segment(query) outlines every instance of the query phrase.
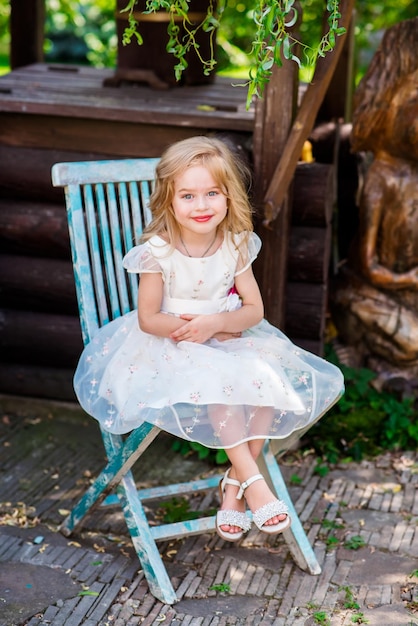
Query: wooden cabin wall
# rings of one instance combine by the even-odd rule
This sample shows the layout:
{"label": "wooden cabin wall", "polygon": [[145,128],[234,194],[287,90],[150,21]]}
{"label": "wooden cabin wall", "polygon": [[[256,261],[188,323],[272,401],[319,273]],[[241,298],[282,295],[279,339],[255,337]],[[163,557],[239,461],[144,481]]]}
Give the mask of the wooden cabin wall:
{"label": "wooden cabin wall", "polygon": [[[68,236],[66,214],[61,190],[50,185],[50,171],[54,162],[110,157],[102,154],[0,146],[0,290],[1,294],[0,317],[0,393],[73,400],[72,377],[82,346]],[[327,300],[328,271],[331,240],[332,184],[332,165],[314,164],[300,164],[296,174],[292,223],[289,246],[288,275],[285,294],[286,308],[285,331],[298,344],[317,353],[322,352]]]}
{"label": "wooden cabin wall", "polygon": [[[68,236],[66,215],[62,190],[53,188],[50,181],[52,164],[62,161],[89,160],[121,156],[116,147],[110,147],[109,153],[71,151],[0,144],[0,295],[0,393],[73,400],[72,377],[82,346]],[[288,274],[285,290],[285,331],[297,344],[317,353],[322,353],[327,301],[328,270],[331,245],[331,221],[333,190],[333,165],[304,163],[298,167],[294,184],[292,222],[289,245]]]}
{"label": "wooden cabin wall", "polygon": [[62,191],[51,186],[51,167],[56,161],[84,158],[84,153],[12,146],[2,143],[0,147],[0,239],[1,243],[0,264],[0,389],[2,393],[69,400],[75,399],[72,387],[72,373],[82,346],[69,245],[68,231]]}
{"label": "wooden cabin wall", "polygon": [[[61,104],[53,101],[58,98],[57,79],[39,67],[18,70],[15,81],[4,76],[0,82],[0,393],[68,400],[74,400],[72,377],[82,346],[69,245],[63,190],[52,188],[51,169],[55,162],[120,158],[160,156],[165,147],[175,141],[198,134],[221,133],[247,153],[250,149],[253,129],[248,113],[242,112],[235,122],[229,119],[230,113],[225,108],[217,111],[218,120],[202,111],[200,123],[192,124],[200,98],[189,91],[190,114],[185,112],[186,122],[168,123],[164,111],[168,109],[165,98],[160,123],[155,112],[153,122],[144,123],[142,110],[130,114],[131,120],[123,121],[123,113],[111,107],[123,107],[119,96],[110,102],[110,90],[100,96],[101,83],[89,74],[78,78],[63,69],[60,75],[61,82],[75,81],[77,102],[70,100],[69,113],[63,113]],[[299,164],[293,188],[293,214],[289,238],[286,279],[279,275],[281,288],[284,280],[285,319],[282,328],[297,344],[322,354],[326,311],[328,267],[331,241],[331,209],[333,202],[332,165]],[[213,96],[215,102],[223,102],[225,87],[219,86]],[[273,299],[276,287],[274,271],[270,276],[269,291]],[[84,115],[85,100],[91,102],[88,120]],[[268,262],[274,266],[277,250],[273,248]],[[50,101],[47,110],[43,103],[46,92]],[[13,95],[15,88],[22,91],[22,97]],[[33,97],[33,88],[39,89],[39,96]],[[205,91],[206,101],[213,89],[211,85],[211,92]],[[153,93],[155,109],[157,96]]]}

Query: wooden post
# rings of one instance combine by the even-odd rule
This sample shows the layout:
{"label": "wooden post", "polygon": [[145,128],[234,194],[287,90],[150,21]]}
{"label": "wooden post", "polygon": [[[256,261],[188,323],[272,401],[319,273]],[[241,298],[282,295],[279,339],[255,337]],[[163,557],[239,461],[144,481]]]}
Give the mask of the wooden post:
{"label": "wooden post", "polygon": [[45,4],[44,0],[11,0],[10,32],[11,34],[10,63],[12,69],[43,61],[44,21],[45,23]]}
{"label": "wooden post", "polygon": [[273,173],[285,147],[297,104],[298,67],[296,63],[287,61],[280,68],[274,67],[272,76],[265,89],[264,97],[256,103],[253,156],[254,158],[255,204],[259,211],[256,220],[256,229],[263,242],[262,250],[254,268],[264,300],[266,318],[273,324],[282,328],[285,317],[285,300],[284,296],[286,281],[289,230],[290,226],[290,202],[288,196],[284,199],[280,213],[274,223],[268,226],[264,225],[263,199],[270,184]]}

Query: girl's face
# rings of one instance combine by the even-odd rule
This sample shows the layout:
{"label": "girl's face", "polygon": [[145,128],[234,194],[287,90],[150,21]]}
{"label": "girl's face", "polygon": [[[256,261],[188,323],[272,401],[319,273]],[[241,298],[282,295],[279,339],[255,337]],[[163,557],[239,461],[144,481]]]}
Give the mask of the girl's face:
{"label": "girl's face", "polygon": [[182,233],[207,234],[214,232],[224,219],[227,213],[227,199],[207,168],[201,165],[189,166],[175,181],[172,205],[173,211]]}

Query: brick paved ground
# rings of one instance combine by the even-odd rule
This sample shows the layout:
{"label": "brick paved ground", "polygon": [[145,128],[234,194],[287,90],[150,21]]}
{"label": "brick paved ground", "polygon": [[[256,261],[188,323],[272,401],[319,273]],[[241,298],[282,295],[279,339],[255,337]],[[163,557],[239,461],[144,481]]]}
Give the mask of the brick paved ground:
{"label": "brick paved ground", "polygon": [[[224,626],[228,625],[297,626],[369,624],[375,626],[418,626],[418,454],[410,452],[385,455],[373,460],[334,466],[322,477],[315,473],[315,457],[296,455],[283,459],[283,472],[290,487],[292,498],[322,567],[322,574],[313,577],[301,571],[292,561],[282,537],[269,537],[253,529],[239,545],[225,543],[214,533],[158,544],[180,602],[172,606],[162,605],[150,593],[126,533],[123,518],[115,508],[90,515],[83,529],[69,539],[56,532],[57,525],[103,462],[101,444],[96,425],[69,406],[31,403],[0,397],[1,416],[0,515],[0,626],[133,626],[140,625]],[[170,452],[170,439],[162,437],[159,451],[168,462],[156,469],[152,458],[145,459],[143,470],[152,484],[176,473],[180,481],[207,472],[208,466],[194,459],[184,459]],[[206,510],[217,506],[216,493],[196,495],[190,503],[191,510]],[[160,511],[154,507],[149,516],[158,518]]]}

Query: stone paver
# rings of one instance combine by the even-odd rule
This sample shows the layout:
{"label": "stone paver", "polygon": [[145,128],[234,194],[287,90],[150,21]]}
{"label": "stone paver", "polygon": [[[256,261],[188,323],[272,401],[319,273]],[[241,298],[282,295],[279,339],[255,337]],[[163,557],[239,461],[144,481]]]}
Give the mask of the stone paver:
{"label": "stone paver", "polygon": [[[151,595],[124,527],[123,518],[116,508],[92,514],[82,530],[67,539],[57,532],[57,525],[103,462],[95,426],[68,407],[25,406],[3,399],[2,407],[0,489],[0,626],[158,626],[165,624],[188,626],[297,626],[369,624],[373,626],[418,626],[418,454],[410,452],[383,455],[374,460],[333,466],[325,477],[314,474],[315,458],[285,457],[282,465],[296,507],[323,569],[319,576],[310,576],[295,566],[282,537],[269,537],[253,528],[239,545],[225,543],[213,533],[159,544],[172,581],[180,599],[174,606],[163,605]],[[169,474],[178,471],[199,474],[201,466],[168,454],[167,442],[162,441]],[[193,508],[216,506],[216,495],[206,494],[193,501]],[[151,458],[149,466],[152,483],[158,480]],[[289,477],[297,474],[301,483],[293,484]],[[55,574],[54,585],[47,581]],[[30,602],[30,594],[40,602]]]}

